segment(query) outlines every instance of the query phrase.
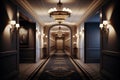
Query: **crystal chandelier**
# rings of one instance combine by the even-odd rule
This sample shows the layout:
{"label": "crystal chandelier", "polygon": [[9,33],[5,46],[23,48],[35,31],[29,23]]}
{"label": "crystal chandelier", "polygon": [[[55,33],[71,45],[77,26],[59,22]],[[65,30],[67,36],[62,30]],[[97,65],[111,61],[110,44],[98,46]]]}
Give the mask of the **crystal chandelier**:
{"label": "crystal chandelier", "polygon": [[58,4],[57,2],[57,7],[55,8],[50,8],[48,11],[48,12],[51,18],[52,17],[56,22],[61,23],[67,18],[70,17],[71,13],[72,13],[71,9],[63,7],[63,3],[62,5],[61,0],[59,0]]}

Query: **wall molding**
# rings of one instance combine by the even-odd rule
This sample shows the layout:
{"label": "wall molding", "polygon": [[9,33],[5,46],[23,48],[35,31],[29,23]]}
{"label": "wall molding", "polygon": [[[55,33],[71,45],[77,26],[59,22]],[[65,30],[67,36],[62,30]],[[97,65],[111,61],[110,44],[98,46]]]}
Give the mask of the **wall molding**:
{"label": "wall molding", "polygon": [[101,7],[107,0],[106,1],[102,0],[94,0],[88,7],[85,12],[83,16],[82,15],[82,19],[81,17],[80,19],[77,23],[77,25],[79,25],[85,21],[86,19],[86,18],[99,9],[99,7]]}
{"label": "wall molding", "polygon": [[[46,24],[40,19],[39,18],[35,12],[34,12],[32,7],[27,0],[14,0],[18,3],[16,4],[20,4],[18,5],[22,7],[29,13],[30,13],[31,16],[33,16],[33,18],[37,21],[39,25],[44,26]],[[13,0],[11,0],[11,1],[12,1]]]}
{"label": "wall molding", "polygon": [[120,52],[113,51],[107,50],[102,50],[103,55],[113,56],[116,57],[120,57]]}
{"label": "wall molding", "polygon": [[96,58],[87,58],[85,61],[85,63],[99,63],[100,61],[100,59]]}
{"label": "wall molding", "polygon": [[8,51],[0,52],[0,58],[8,56],[16,55],[17,54],[17,50],[10,50],[12,51]]}
{"label": "wall molding", "polygon": [[101,69],[100,73],[101,71],[101,76],[103,79],[104,80],[119,80],[119,73],[120,75],[119,69],[120,65],[119,67],[120,61],[119,63],[120,57],[120,52],[108,50],[102,50],[102,58]]}
{"label": "wall molding", "polygon": [[20,48],[20,50],[35,50],[35,48]]}
{"label": "wall molding", "polygon": [[[18,63],[17,54],[17,50],[12,50],[10,51],[6,51],[0,52],[0,59],[1,65],[0,72],[1,70],[0,74],[2,75],[0,78],[2,80],[9,80],[7,79],[11,80],[15,80],[13,79],[18,77],[18,72],[19,74],[18,69]],[[8,63],[8,64],[7,65],[7,63]],[[7,71],[6,72],[6,70],[7,70]]]}
{"label": "wall molding", "polygon": [[88,49],[96,49],[94,50],[99,49],[101,48],[99,48],[95,47],[97,48],[85,48]]}
{"label": "wall molding", "polygon": [[34,64],[35,60],[34,58],[20,58],[20,63],[27,63],[25,62],[29,63],[33,62]]}
{"label": "wall molding", "polygon": [[25,62],[31,63],[32,61],[32,63],[36,61],[35,55],[36,57],[35,50],[37,49],[33,48],[20,48],[20,54],[19,52],[20,56],[20,63],[27,63]]}

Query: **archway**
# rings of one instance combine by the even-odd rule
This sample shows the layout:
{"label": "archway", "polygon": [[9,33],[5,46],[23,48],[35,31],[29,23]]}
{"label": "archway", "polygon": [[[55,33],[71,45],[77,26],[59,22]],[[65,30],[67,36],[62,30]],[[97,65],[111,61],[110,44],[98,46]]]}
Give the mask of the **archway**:
{"label": "archway", "polygon": [[[48,51],[49,53],[47,54],[52,55],[50,53],[52,49],[52,47],[53,49],[57,50],[57,47],[56,46],[60,47],[63,46],[63,49],[61,48],[63,51],[66,50],[68,48],[70,54],[69,55],[71,55],[72,54],[72,30],[70,26],[64,24],[56,24],[49,27],[49,29],[48,29]],[[54,32],[54,34],[52,34],[52,35],[54,35],[55,37],[54,37],[54,44],[51,45],[51,29]],[[58,36],[58,34],[59,32],[56,31],[60,30],[60,28],[63,30],[63,29],[66,29],[66,31],[63,31],[63,33],[60,38],[60,35]],[[68,43],[66,44],[65,40],[66,41],[65,35],[66,36],[66,33],[68,33],[69,32],[69,39],[68,39],[69,40]],[[57,45],[57,40],[58,40],[58,42],[62,42],[62,44],[60,45],[59,46]],[[67,46],[69,44],[69,47]],[[56,45],[53,47],[53,45]],[[55,32],[54,31],[55,30]],[[67,31],[69,31],[67,32]],[[62,44],[64,44],[62,45]],[[58,49],[59,49],[59,48]]]}

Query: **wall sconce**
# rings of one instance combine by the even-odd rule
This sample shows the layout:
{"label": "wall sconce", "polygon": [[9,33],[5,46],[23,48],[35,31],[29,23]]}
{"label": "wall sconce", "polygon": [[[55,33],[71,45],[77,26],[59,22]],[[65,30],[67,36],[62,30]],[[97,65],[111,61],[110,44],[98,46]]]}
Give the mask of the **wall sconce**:
{"label": "wall sconce", "polygon": [[107,20],[103,20],[103,24],[102,22],[100,25],[101,30],[105,33],[103,34],[108,34],[109,32],[109,23],[111,23]]}
{"label": "wall sconce", "polygon": [[82,27],[81,31],[85,32],[84,31],[84,27]]}
{"label": "wall sconce", "polygon": [[108,23],[107,19],[106,21],[105,19],[103,22],[104,25],[107,25]]}
{"label": "wall sconce", "polygon": [[40,36],[40,31],[38,33]]}
{"label": "wall sconce", "polygon": [[106,26],[106,28],[110,28],[109,27],[110,22],[106,20],[104,20],[103,23],[104,26]]}
{"label": "wall sconce", "polygon": [[15,27],[16,21],[14,20],[10,20],[9,22],[10,28],[10,32],[14,32],[15,31]]}
{"label": "wall sconce", "polygon": [[9,21],[10,27],[10,29],[15,28],[16,21],[15,20],[11,20]]}
{"label": "wall sconce", "polygon": [[73,34],[73,39],[75,37]]}
{"label": "wall sconce", "polygon": [[36,28],[36,31],[39,36],[41,34],[38,28]]}
{"label": "wall sconce", "polygon": [[41,36],[44,37],[46,35],[43,33],[41,33]]}
{"label": "wall sconce", "polygon": [[75,36],[77,37],[78,35],[76,32]]}
{"label": "wall sconce", "polygon": [[103,24],[102,22],[100,25],[101,30],[102,28],[107,29],[109,29],[109,23],[111,23],[107,20],[103,20]]}
{"label": "wall sconce", "polygon": [[47,38],[49,36],[46,35],[45,37]]}
{"label": "wall sconce", "polygon": [[15,25],[16,23],[16,21],[14,20],[12,20],[8,22],[12,25]]}
{"label": "wall sconce", "polygon": [[17,29],[17,31],[20,26],[21,25],[15,22],[17,21],[13,20],[10,20],[12,21],[9,21],[10,28],[10,32],[14,32],[15,30],[16,27]]}
{"label": "wall sconce", "polygon": [[100,26],[101,30],[103,28],[103,24],[101,22]]}
{"label": "wall sconce", "polygon": [[20,24],[17,23],[15,26],[17,29],[20,27]]}
{"label": "wall sconce", "polygon": [[80,30],[79,34],[81,35],[82,33]]}

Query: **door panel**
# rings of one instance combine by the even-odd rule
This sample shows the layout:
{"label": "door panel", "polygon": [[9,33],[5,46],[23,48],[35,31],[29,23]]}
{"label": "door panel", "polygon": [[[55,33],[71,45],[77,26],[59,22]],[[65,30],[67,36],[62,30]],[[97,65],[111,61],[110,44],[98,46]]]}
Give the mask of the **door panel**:
{"label": "door panel", "polygon": [[61,39],[57,39],[57,50],[63,50],[63,40]]}

